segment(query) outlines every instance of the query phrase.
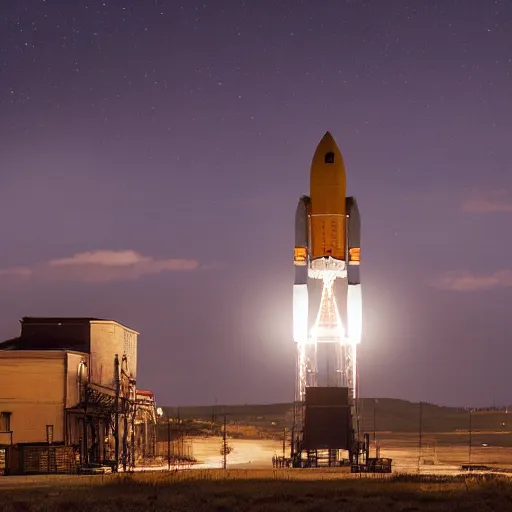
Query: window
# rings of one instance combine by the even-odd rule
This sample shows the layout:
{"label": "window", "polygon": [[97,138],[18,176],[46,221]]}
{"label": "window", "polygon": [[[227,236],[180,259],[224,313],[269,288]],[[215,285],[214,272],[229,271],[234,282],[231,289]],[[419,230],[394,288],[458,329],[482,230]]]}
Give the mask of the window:
{"label": "window", "polygon": [[9,412],[0,412],[0,432],[10,432],[11,430],[11,413]]}
{"label": "window", "polygon": [[132,374],[135,372],[136,360],[137,340],[135,334],[125,330],[124,333],[124,354],[127,358],[128,362],[128,366],[127,371]]}
{"label": "window", "polygon": [[334,154],[333,152],[329,152],[325,154],[325,163],[333,164],[334,162]]}

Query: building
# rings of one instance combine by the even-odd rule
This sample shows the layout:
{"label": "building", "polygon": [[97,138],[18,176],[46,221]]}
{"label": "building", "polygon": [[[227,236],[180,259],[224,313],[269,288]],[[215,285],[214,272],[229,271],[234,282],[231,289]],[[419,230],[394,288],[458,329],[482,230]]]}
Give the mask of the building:
{"label": "building", "polygon": [[135,451],[136,463],[145,463],[150,459],[154,459],[156,455],[157,411],[153,392],[145,390],[137,390],[136,395],[136,410],[134,430],[135,434]]}
{"label": "building", "polygon": [[[135,426],[137,411],[137,396],[136,392],[138,332],[112,320],[92,318],[46,318],[24,317],[21,321],[21,334],[16,338],[0,343],[0,446],[50,445],[68,447],[82,464],[110,462],[115,468],[119,462],[125,466],[135,464]],[[46,465],[50,466],[50,454]]]}

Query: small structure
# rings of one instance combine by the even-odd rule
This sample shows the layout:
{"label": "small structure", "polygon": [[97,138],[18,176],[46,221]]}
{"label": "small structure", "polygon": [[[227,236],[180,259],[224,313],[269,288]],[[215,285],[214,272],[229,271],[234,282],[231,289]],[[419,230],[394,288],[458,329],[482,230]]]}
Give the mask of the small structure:
{"label": "small structure", "polygon": [[136,464],[143,463],[156,457],[157,414],[155,401],[153,392],[145,390],[137,390],[136,395],[135,435],[135,448]]}
{"label": "small structure", "polygon": [[[112,320],[93,318],[46,318],[24,317],[21,321],[21,332],[19,337],[0,343],[0,446],[5,454],[5,473],[50,472],[68,472],[92,464],[109,464],[115,471],[120,463],[126,469],[135,464],[136,455],[135,442],[136,438],[135,427],[138,421],[138,405],[145,411],[139,414],[151,416],[153,408],[147,395],[137,396],[136,389],[138,332]],[[34,461],[31,466],[27,467],[28,460]],[[41,450],[48,455],[41,456]]]}

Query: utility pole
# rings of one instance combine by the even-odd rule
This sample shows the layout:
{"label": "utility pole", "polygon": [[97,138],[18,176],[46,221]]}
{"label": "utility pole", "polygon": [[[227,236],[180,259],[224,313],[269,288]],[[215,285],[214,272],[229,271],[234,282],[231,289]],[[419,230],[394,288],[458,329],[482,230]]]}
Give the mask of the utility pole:
{"label": "utility pole", "polygon": [[184,462],[184,443],[183,434],[181,426],[181,424],[180,407],[178,405],[177,412],[177,438],[178,442],[177,447],[178,445],[178,454],[179,460],[180,462]]}
{"label": "utility pole", "polygon": [[284,427],[283,434],[283,443],[282,447],[283,455],[283,463],[286,456],[286,437],[287,431],[286,427]]}
{"label": "utility pole", "polygon": [[89,381],[87,381],[84,386],[84,406],[83,429],[83,451],[84,449],[83,458],[83,464],[89,464],[88,437],[88,423],[87,419],[88,415],[88,402],[89,394],[88,389]]}
{"label": "utility pole", "polygon": [[422,439],[423,419],[423,402],[420,402],[419,417],[419,441],[418,462],[418,473],[420,470],[421,459],[422,445]]}
{"label": "utility pole", "polygon": [[471,464],[472,452],[472,409],[469,409],[469,464]]}
{"label": "utility pole", "polygon": [[378,451],[376,437],[376,404],[378,403],[378,399],[374,398],[373,413],[373,435],[376,453],[376,457],[378,457]]}
{"label": "utility pole", "polygon": [[[136,461],[135,452],[135,422],[137,411],[137,404],[136,399],[132,407],[131,428],[130,450],[131,454],[130,466],[132,471],[135,466],[135,459]],[[134,390],[135,394],[137,392]]]}
{"label": "utility pole", "polygon": [[377,399],[374,399],[373,416],[373,430],[374,444],[376,441],[376,409]]}
{"label": "utility pole", "polygon": [[170,471],[171,465],[171,419],[168,415],[167,422],[167,453],[168,471]]}
{"label": "utility pole", "polygon": [[128,431],[128,419],[127,415],[128,413],[127,409],[128,407],[127,400],[124,396],[123,399],[123,453],[122,457],[123,471],[126,472],[128,459],[128,437],[127,439]]}
{"label": "utility pole", "polygon": [[119,468],[119,408],[120,386],[120,376],[119,361],[118,354],[115,354],[114,367],[115,388],[114,421],[114,432],[115,454],[115,471],[118,472]]}
{"label": "utility pole", "polygon": [[226,470],[227,466],[227,453],[228,449],[227,442],[227,424],[226,413],[224,409],[224,414],[223,435],[223,469]]}

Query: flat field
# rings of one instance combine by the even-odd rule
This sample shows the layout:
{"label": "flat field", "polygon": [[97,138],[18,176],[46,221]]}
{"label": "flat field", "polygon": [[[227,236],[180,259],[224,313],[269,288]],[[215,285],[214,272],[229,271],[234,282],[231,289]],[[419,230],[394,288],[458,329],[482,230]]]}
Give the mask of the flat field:
{"label": "flat field", "polygon": [[424,477],[416,476],[356,477],[339,471],[315,470],[207,470],[201,471],[150,473],[88,477],[64,476],[22,477],[23,484],[19,485],[17,476],[0,479],[0,511],[99,511],[150,511],[237,512],[282,512],[291,510],[300,512],[343,511],[398,511],[402,512],[425,511],[512,511],[512,481],[502,477]]}
{"label": "flat field", "polygon": [[[460,472],[461,466],[468,463],[485,465],[494,469],[512,470],[512,448],[505,446],[483,445],[466,446],[454,435],[433,435],[423,438],[420,445],[417,434],[404,433],[392,436],[381,433],[377,436],[381,456],[392,458],[394,472],[401,473],[443,474],[450,475]],[[272,467],[272,455],[282,456],[283,450],[282,442],[275,440],[230,439],[227,444],[233,449],[227,458],[228,468],[261,469],[268,469]],[[222,457],[220,453],[223,440],[217,436],[207,438],[193,438],[192,443],[193,454],[199,463],[198,468],[222,468]],[[372,441],[371,456],[375,456],[375,446]],[[286,445],[285,454],[289,456],[289,444]],[[444,438],[439,443],[439,437]]]}

